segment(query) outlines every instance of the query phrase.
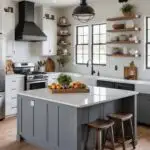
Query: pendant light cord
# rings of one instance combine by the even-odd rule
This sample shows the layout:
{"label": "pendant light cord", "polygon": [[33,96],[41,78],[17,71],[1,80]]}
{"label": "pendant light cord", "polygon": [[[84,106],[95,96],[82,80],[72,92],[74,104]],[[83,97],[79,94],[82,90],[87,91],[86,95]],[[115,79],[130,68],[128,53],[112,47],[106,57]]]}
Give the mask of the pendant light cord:
{"label": "pendant light cord", "polygon": [[85,5],[83,6],[87,5],[86,0],[81,0],[80,6],[81,5]]}

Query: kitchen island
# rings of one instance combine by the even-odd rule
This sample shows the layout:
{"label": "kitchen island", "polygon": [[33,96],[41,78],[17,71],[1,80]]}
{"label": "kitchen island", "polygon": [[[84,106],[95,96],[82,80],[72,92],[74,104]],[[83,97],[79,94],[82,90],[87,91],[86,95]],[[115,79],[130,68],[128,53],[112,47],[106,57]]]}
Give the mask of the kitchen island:
{"label": "kitchen island", "polygon": [[24,140],[32,144],[37,145],[46,149],[53,150],[83,150],[85,144],[86,134],[86,124],[99,118],[104,119],[108,114],[117,112],[132,113],[133,117],[134,133],[135,139],[137,139],[137,132],[136,134],[137,126],[137,92],[106,88],[98,87],[90,87],[90,93],[70,94],[51,94],[50,90],[46,88],[37,90],[27,91],[22,92],[18,94],[18,98],[17,131],[17,140]]}

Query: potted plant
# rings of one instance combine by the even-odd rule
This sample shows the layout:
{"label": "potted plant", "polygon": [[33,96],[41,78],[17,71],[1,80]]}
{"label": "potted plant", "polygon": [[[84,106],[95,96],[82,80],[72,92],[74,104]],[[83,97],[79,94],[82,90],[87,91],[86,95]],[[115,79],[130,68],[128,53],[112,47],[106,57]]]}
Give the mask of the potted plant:
{"label": "potted plant", "polygon": [[124,16],[133,16],[134,14],[134,7],[135,9],[134,5],[128,4],[129,3],[125,4],[124,4],[121,9],[122,12]]}
{"label": "potted plant", "polygon": [[60,56],[57,60],[57,61],[59,65],[59,70],[62,71],[63,71],[63,69],[66,63],[68,63],[69,59],[68,58],[64,56]]}

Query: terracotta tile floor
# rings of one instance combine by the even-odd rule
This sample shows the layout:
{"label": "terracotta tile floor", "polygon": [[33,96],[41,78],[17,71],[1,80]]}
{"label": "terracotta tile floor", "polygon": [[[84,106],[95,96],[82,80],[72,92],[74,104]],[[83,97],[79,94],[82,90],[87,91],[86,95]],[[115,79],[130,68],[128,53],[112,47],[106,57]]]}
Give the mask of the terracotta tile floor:
{"label": "terracotta tile floor", "polygon": [[[16,119],[14,118],[10,118],[4,121],[0,122],[0,150],[43,150],[41,149],[36,147],[23,142],[20,143],[15,141],[16,137]],[[150,128],[146,127],[139,127],[138,130],[138,135],[139,139],[137,148],[135,149],[138,150],[150,150]],[[131,147],[126,150],[132,150],[132,148]],[[123,150],[120,148],[116,150]]]}

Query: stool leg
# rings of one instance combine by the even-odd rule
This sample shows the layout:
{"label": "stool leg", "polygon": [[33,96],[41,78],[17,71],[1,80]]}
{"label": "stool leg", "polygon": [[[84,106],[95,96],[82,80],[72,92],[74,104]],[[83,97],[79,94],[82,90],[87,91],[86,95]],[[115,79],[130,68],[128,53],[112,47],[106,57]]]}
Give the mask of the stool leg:
{"label": "stool leg", "polygon": [[112,125],[110,129],[111,131],[111,139],[112,145],[112,149],[115,150],[115,145],[114,136],[114,132],[113,127]]}
{"label": "stool leg", "polygon": [[84,146],[84,150],[87,150],[87,147],[89,135],[90,130],[88,126],[87,128],[87,133],[85,142]]}
{"label": "stool leg", "polygon": [[130,119],[130,124],[131,130],[132,142],[133,149],[135,149],[136,148],[135,143],[135,141],[133,129],[132,119]]}
{"label": "stool leg", "polygon": [[122,140],[123,150],[126,150],[125,142],[125,138],[124,127],[124,122],[122,120],[121,124],[122,132]]}
{"label": "stool leg", "polygon": [[100,140],[99,135],[99,130],[97,128],[96,133],[96,150],[99,150],[99,144]]}
{"label": "stool leg", "polygon": [[106,141],[107,141],[108,130],[107,128],[106,133],[104,131],[104,141],[102,146],[102,150],[106,149],[105,148]]}

